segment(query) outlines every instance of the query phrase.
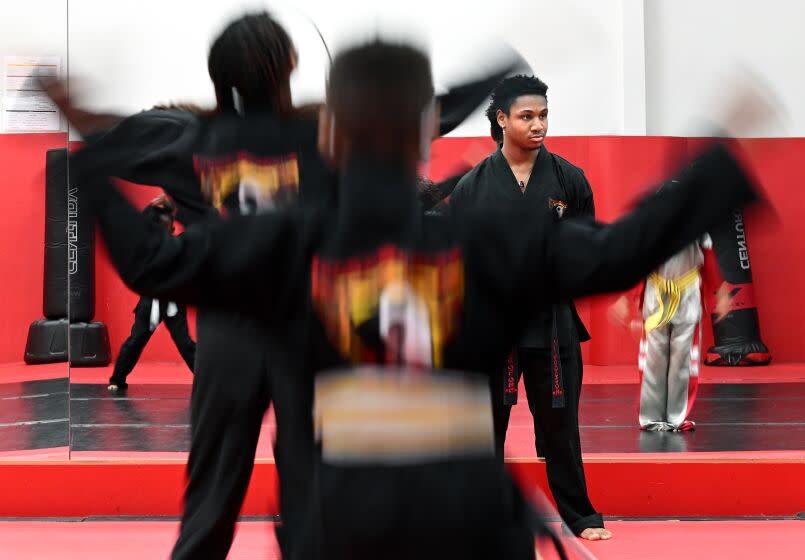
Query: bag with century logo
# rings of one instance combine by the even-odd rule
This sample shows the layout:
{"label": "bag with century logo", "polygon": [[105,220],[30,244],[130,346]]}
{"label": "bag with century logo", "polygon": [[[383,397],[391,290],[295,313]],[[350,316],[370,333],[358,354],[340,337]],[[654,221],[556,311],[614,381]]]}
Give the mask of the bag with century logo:
{"label": "bag with century logo", "polygon": [[[728,315],[721,321],[713,324],[714,344],[706,353],[705,361],[706,365],[725,366],[767,365],[771,360],[771,354],[761,339],[757,306],[755,302],[749,254],[747,231],[742,212],[736,209],[730,220],[712,229],[710,233],[713,243],[713,253],[733,298],[733,303]],[[714,294],[708,294],[709,298],[714,298]],[[710,267],[716,263],[707,263]],[[709,307],[714,310],[714,304]]]}

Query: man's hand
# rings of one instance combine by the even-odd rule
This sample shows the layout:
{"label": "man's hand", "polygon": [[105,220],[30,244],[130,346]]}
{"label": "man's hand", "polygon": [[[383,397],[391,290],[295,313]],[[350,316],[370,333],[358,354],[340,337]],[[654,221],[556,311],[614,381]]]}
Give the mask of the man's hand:
{"label": "man's hand", "polygon": [[155,207],[168,210],[172,212],[174,207],[173,203],[167,195],[163,193],[159,195],[150,201],[149,205]]}
{"label": "man's hand", "polygon": [[639,340],[643,334],[643,323],[633,315],[629,299],[625,296],[621,296],[608,308],[608,315],[611,322],[629,330],[633,338]]}
{"label": "man's hand", "polygon": [[626,296],[620,296],[608,309],[608,315],[611,322],[626,328],[629,326],[630,312],[630,307],[628,299]]}
{"label": "man's hand", "polygon": [[70,124],[74,128],[83,136],[98,132],[102,132],[111,128],[123,118],[117,115],[94,113],[78,108],[70,94],[66,80],[51,79],[39,81],[42,89],[58,107]]}
{"label": "man's hand", "polygon": [[731,137],[736,138],[757,136],[763,129],[770,126],[784,129],[790,120],[785,107],[771,84],[754,71],[747,67],[735,69],[729,85],[725,90],[729,92],[720,100],[716,100],[715,123]]}

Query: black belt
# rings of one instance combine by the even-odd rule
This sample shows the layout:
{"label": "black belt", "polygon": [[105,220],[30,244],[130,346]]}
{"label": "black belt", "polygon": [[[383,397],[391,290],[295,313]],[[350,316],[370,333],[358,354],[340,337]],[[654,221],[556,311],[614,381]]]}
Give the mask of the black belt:
{"label": "black belt", "polygon": [[[552,305],[550,354],[552,379],[551,383],[552,399],[552,408],[561,408],[565,406],[564,385],[557,322],[557,305]],[[505,363],[504,401],[504,405],[513,405],[517,403],[518,391],[518,384],[521,373],[516,349],[511,350]]]}

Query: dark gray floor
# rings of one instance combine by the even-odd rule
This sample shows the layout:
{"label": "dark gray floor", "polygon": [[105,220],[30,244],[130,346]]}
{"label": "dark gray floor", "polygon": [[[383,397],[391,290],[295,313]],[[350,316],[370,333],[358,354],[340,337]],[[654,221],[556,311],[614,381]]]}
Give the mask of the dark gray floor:
{"label": "dark gray floor", "polygon": [[0,384],[0,452],[43,449],[68,446],[68,378],[54,379]]}
{"label": "dark gray floor", "polygon": [[679,434],[672,433],[640,432],[635,426],[638,408],[637,385],[588,385],[583,388],[580,420],[583,449],[588,453],[695,452],[805,450],[805,383],[773,383],[768,384],[708,384],[700,386],[691,418],[696,421],[697,428],[694,432]]}
{"label": "dark gray floor", "polygon": [[[638,401],[636,385],[585,385],[581,405],[581,429],[584,451],[590,453],[805,450],[805,384],[781,384],[701,385],[693,416],[699,428],[694,432],[682,434],[641,432],[635,426]],[[124,451],[186,451],[188,446],[187,407],[190,388],[185,385],[133,385],[125,395],[110,396],[102,385],[73,385],[71,394],[73,411],[73,449],[91,451],[109,450]],[[530,421],[527,408],[521,405],[515,414],[525,426]]]}
{"label": "dark gray floor", "polygon": [[165,452],[188,451],[190,442],[189,433],[189,402],[191,385],[172,385],[156,384],[130,385],[126,391],[121,393],[109,393],[105,385],[71,384],[71,403],[72,451],[134,451]]}
{"label": "dark gray floor", "polygon": [[[586,385],[583,390],[581,410],[581,431],[583,448],[586,453],[684,452],[805,450],[805,383],[775,383],[771,384],[710,384],[701,386],[692,417],[698,424],[695,432],[682,434],[641,432],[636,427],[638,397],[636,384]],[[70,391],[72,449],[76,451],[188,451],[190,385],[132,385],[125,393],[113,394],[108,392],[105,385],[72,384]],[[0,384],[0,451],[40,449],[67,445],[67,379]],[[516,438],[525,453],[530,447],[530,415],[523,399],[513,413],[510,438]]]}

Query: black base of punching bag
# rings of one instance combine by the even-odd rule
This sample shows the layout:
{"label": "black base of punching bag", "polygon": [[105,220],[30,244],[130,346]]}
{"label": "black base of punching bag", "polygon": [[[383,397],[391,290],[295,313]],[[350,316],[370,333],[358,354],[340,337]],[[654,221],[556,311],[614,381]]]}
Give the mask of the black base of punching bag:
{"label": "black base of punching bag", "polygon": [[[29,330],[24,359],[26,364],[39,364],[65,362],[68,360],[67,343],[67,319],[57,320],[39,320],[32,323]],[[89,323],[73,323],[70,327],[70,365],[77,367],[101,367],[111,364],[111,351],[107,328],[103,323],[93,322]]]}
{"label": "black base of punching bag", "polygon": [[25,349],[24,360],[26,364],[38,364],[67,362],[67,319],[49,320],[44,319],[35,321],[30,325]]}
{"label": "black base of punching bag", "polygon": [[707,352],[705,356],[705,364],[709,366],[726,366],[730,367],[739,366],[759,366],[768,365],[771,361],[771,355],[765,345],[761,342],[741,342],[732,344],[725,344],[711,347]]}
{"label": "black base of punching bag", "polygon": [[71,344],[70,365],[77,367],[100,367],[109,365],[111,361],[111,351],[107,327],[102,322],[84,322],[82,323],[73,323],[70,328]]}

